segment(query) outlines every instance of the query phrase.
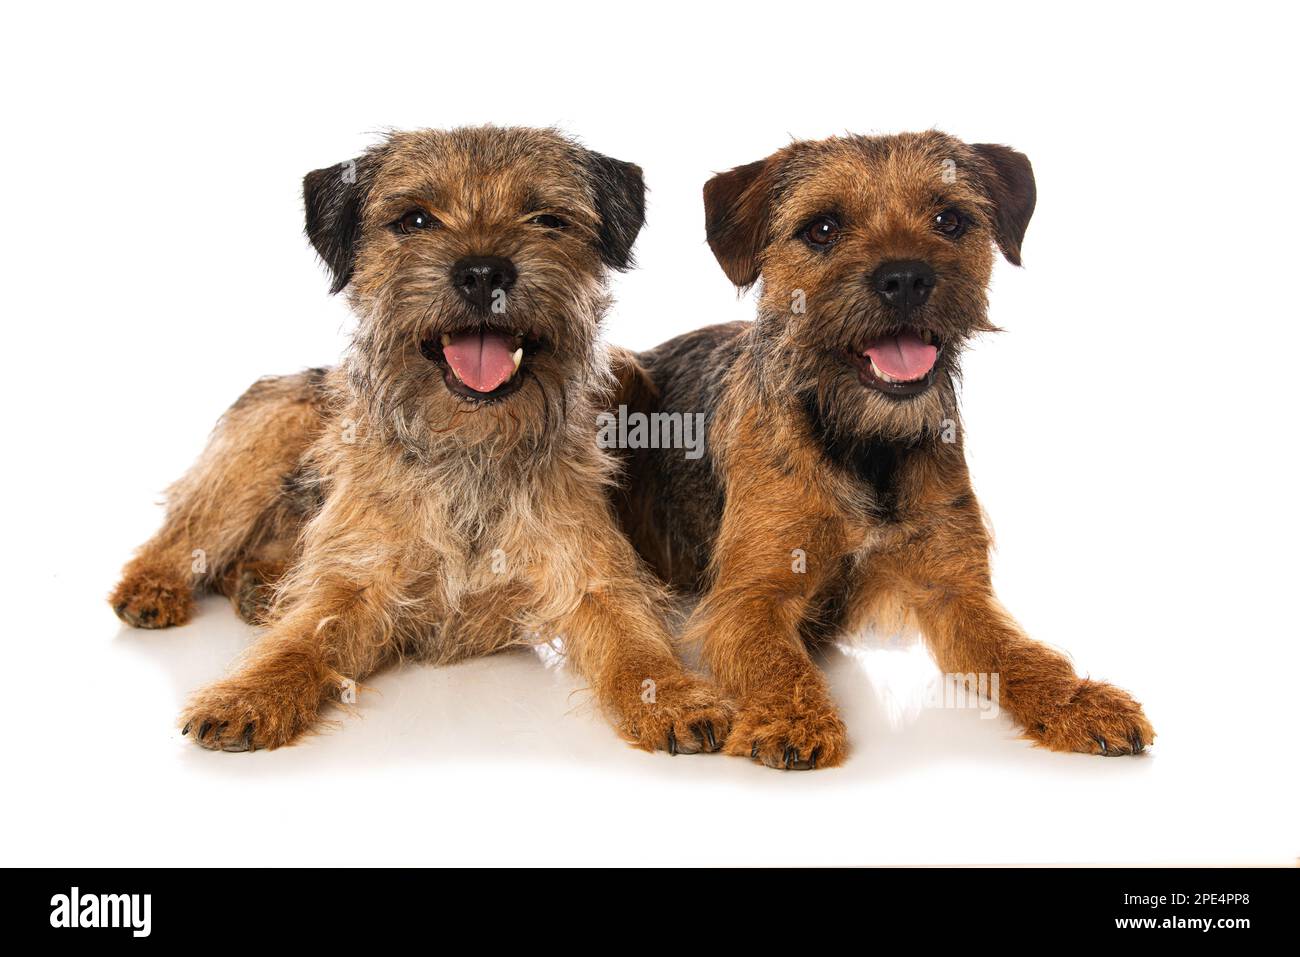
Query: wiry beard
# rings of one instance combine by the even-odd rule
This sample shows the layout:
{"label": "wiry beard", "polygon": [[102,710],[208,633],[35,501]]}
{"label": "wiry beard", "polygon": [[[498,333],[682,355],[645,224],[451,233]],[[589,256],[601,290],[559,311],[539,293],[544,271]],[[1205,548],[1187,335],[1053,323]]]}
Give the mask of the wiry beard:
{"label": "wiry beard", "polygon": [[[433,318],[441,303],[437,296],[420,301],[410,291],[370,302],[352,299],[360,322],[344,360],[349,385],[379,437],[400,446],[407,456],[428,465],[452,459],[472,472],[476,462],[500,462],[505,455],[533,466],[545,463],[568,443],[590,432],[595,418],[593,394],[608,387],[608,360],[596,337],[610,300],[602,285],[595,284],[564,303],[564,314],[529,300],[526,293],[511,294],[518,312],[511,321],[538,332],[546,342],[545,350],[529,358],[517,374],[523,378],[518,391],[497,401],[482,402],[452,394],[444,381],[444,368],[422,354],[422,344],[442,328]],[[493,325],[491,316],[482,324]]]}
{"label": "wiry beard", "polygon": [[940,432],[957,419],[961,353],[972,333],[995,329],[984,320],[962,326],[935,314],[933,330],[943,336],[943,348],[934,367],[932,384],[917,396],[891,397],[864,385],[846,356],[846,348],[868,341],[888,329],[867,310],[858,310],[848,301],[842,309],[815,317],[761,309],[752,333],[758,386],[766,401],[817,410],[818,418],[837,434],[847,437],[908,441]]}

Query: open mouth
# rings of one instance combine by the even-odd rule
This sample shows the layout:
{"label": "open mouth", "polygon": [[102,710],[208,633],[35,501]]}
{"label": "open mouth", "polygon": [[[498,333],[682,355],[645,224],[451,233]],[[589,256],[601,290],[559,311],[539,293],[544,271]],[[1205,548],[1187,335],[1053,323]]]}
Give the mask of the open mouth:
{"label": "open mouth", "polygon": [[523,385],[528,358],[540,349],[540,340],[521,333],[512,333],[479,326],[454,332],[442,333],[437,341],[429,339],[421,343],[421,353],[444,367],[444,381],[449,391],[459,396],[479,401],[491,401],[503,398],[517,391]]}
{"label": "open mouth", "polygon": [[879,337],[860,348],[850,347],[848,351],[850,360],[857,370],[860,382],[889,396],[902,397],[917,395],[933,385],[936,364],[943,345],[929,330],[904,330],[899,332]]}

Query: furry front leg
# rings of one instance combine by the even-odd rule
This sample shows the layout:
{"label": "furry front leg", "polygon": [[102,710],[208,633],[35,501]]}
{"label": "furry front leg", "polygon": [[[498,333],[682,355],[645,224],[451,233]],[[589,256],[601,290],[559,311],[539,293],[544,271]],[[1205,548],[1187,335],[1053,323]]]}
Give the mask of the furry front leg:
{"label": "furry front leg", "polygon": [[[809,654],[799,628],[808,613],[810,596],[816,593],[840,548],[836,524],[816,514],[804,514],[809,500],[777,476],[761,476],[756,485],[748,474],[731,488],[714,559],[715,580],[687,625],[686,641],[700,641],[707,662],[725,690],[736,697],[738,709],[727,751],[782,770],[807,770],[841,764],[848,752],[847,732],[829,692],[827,681]],[[806,568],[791,564],[791,549],[802,549],[808,557]]]}
{"label": "furry front leg", "polygon": [[1027,637],[991,596],[967,594],[921,607],[921,625],[941,669],[948,674],[997,674],[1001,706],[1009,712],[1030,739],[1053,750],[1082,752],[1111,756],[1140,753],[1156,736],[1140,705],[1128,693],[1108,683],[1079,678],[1066,656]]}
{"label": "furry front leg", "polygon": [[752,581],[714,589],[700,605],[688,626],[687,640],[701,640],[706,658],[726,689],[737,696],[738,710],[726,751],[748,757],[769,767],[786,770],[808,770],[841,764],[848,751],[846,729],[831,698],[825,677],[812,660],[797,631],[805,602],[799,593],[785,591],[779,585]]}
{"label": "furry front leg", "polygon": [[323,704],[340,696],[344,688],[372,673],[388,656],[392,648],[391,616],[373,583],[367,587],[320,584],[303,601],[297,603],[261,637],[241,666],[230,676],[197,693],[181,715],[182,730],[202,746],[211,749],[238,751],[275,748],[292,742],[317,724]]}
{"label": "furry front leg", "polygon": [[563,626],[566,645],[579,671],[589,680],[600,704],[626,739],[644,750],[666,750],[673,754],[719,750],[727,738],[731,721],[731,707],[710,682],[687,671],[675,657],[668,635],[655,609],[641,598],[644,589],[640,583],[629,583],[588,593]]}
{"label": "furry front leg", "polygon": [[263,639],[252,658],[233,675],[210,686],[195,695],[182,715],[182,731],[206,749],[242,751],[277,747],[288,744],[315,725],[323,702],[338,696],[344,685],[344,676],[329,665],[320,648],[310,641],[272,634]]}
{"label": "furry front leg", "polygon": [[898,573],[909,581],[910,598],[928,643],[941,670],[952,675],[997,675],[1000,702],[1030,739],[1053,750],[1083,752],[1110,756],[1141,753],[1156,736],[1140,705],[1127,692],[1107,683],[1079,678],[1067,656],[1028,637],[994,597],[988,569],[988,540],[972,496],[967,506],[954,514],[898,563]]}

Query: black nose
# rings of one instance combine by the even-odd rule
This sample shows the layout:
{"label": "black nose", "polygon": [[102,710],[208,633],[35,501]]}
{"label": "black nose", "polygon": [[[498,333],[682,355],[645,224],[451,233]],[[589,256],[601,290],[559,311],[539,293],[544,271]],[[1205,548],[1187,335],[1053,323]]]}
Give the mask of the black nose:
{"label": "black nose", "polygon": [[508,259],[496,256],[473,256],[463,258],[454,264],[451,270],[452,283],[460,294],[469,302],[484,309],[490,308],[497,297],[509,291],[517,280],[517,272],[512,262]]}
{"label": "black nose", "polygon": [[929,265],[920,261],[895,261],[881,264],[871,277],[871,286],[884,302],[905,310],[922,305],[928,298],[936,283],[935,273]]}

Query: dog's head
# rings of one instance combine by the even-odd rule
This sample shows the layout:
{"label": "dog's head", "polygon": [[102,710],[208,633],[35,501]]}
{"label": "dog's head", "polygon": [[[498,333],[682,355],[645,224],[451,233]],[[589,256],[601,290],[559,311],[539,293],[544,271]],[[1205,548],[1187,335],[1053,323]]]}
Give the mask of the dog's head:
{"label": "dog's head", "polygon": [[970,145],[935,131],[879,137],[848,136],[792,144],[766,159],[714,176],[704,188],[707,240],[730,280],[742,289],[762,278],[759,320],[755,332],[758,350],[781,357],[767,365],[776,384],[817,407],[837,428],[854,434],[903,439],[937,426],[954,408],[953,382],[962,348],[973,334],[988,329],[986,293],[996,246],[1011,263],[1020,264],[1020,246],[1035,203],[1035,185],[1028,158],[1004,146]]}
{"label": "dog's head", "polygon": [[631,248],[644,219],[644,187],[639,167],[600,155],[550,130],[484,127],[394,134],[355,160],[309,173],[304,180],[307,235],[333,275],[333,292],[345,290],[361,322],[348,360],[350,380],[386,426],[412,445],[428,447],[438,436],[473,442],[540,435],[559,424],[576,390],[587,388],[599,371],[597,328],[608,303],[604,285],[608,271],[631,266]]}

